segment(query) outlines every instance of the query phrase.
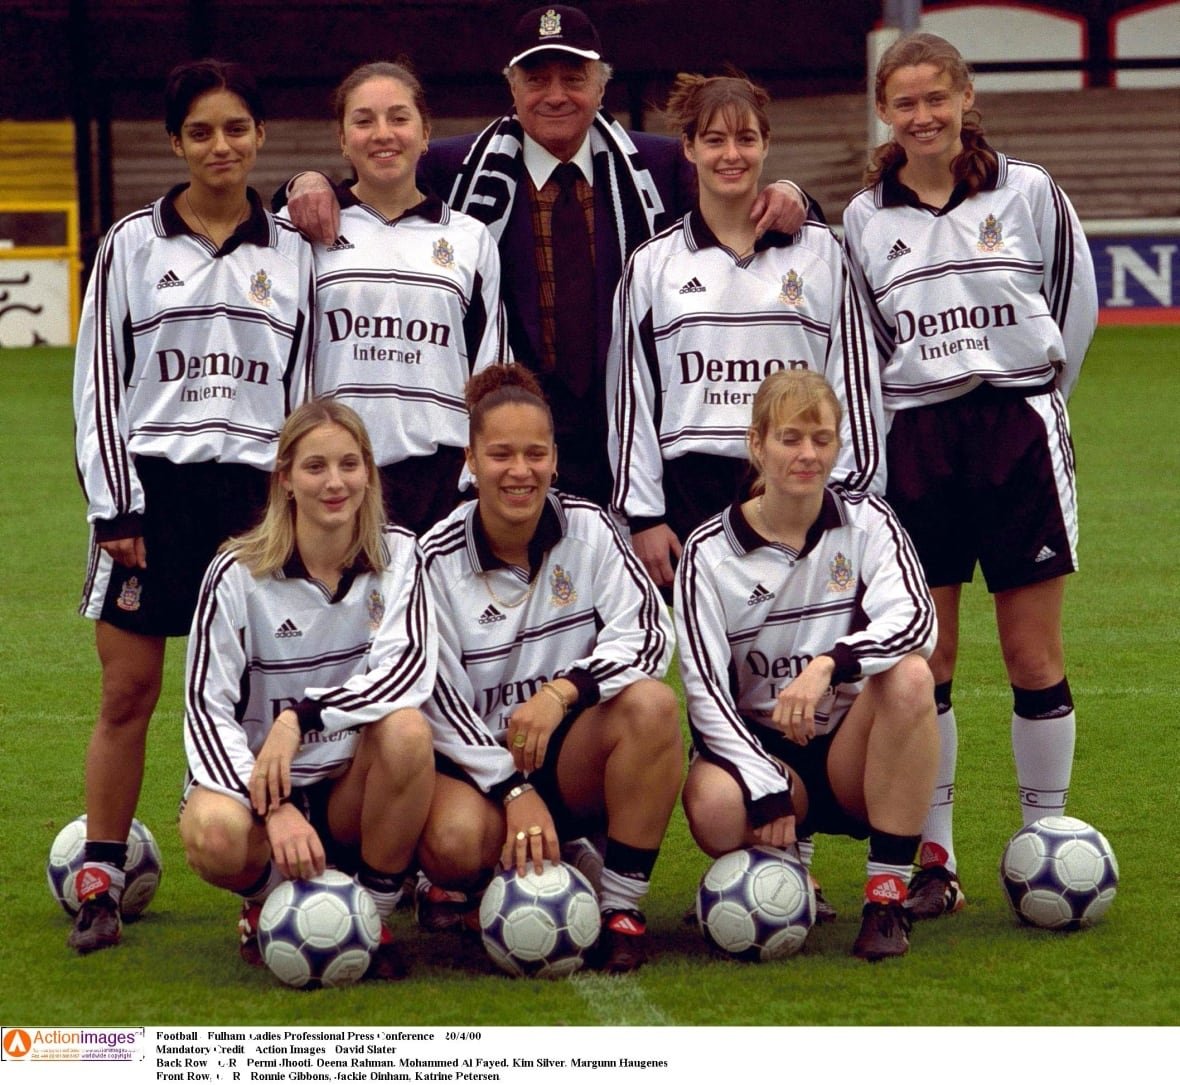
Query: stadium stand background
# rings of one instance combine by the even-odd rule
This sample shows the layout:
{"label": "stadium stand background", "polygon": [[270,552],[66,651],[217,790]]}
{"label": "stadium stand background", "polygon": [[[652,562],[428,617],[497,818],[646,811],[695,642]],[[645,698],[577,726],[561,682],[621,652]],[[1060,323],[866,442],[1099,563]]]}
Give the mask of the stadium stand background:
{"label": "stadium stand background", "polygon": [[[339,175],[341,162],[327,100],[334,84],[357,63],[406,54],[425,82],[438,135],[471,130],[483,119],[501,113],[509,100],[499,69],[510,50],[511,26],[534,0],[234,0],[0,0],[0,198],[45,187],[77,193],[83,266],[104,230],[117,218],[160,194],[181,175],[160,124],[162,77],[174,63],[206,54],[247,61],[263,81],[271,122],[253,182],[264,193],[297,168],[317,167]],[[1041,4],[951,2],[924,4],[922,25],[956,39],[979,72],[979,103],[987,129],[1002,150],[1044,164],[1070,195],[1084,220],[1177,220],[1180,208],[1180,2],[1168,0],[1047,0]],[[880,0],[833,0],[821,5],[792,0],[741,0],[709,7],[681,0],[584,0],[615,70],[606,105],[628,124],[659,130],[658,104],[677,70],[719,71],[728,62],[767,84],[774,95],[772,148],[766,176],[791,176],[817,197],[833,223],[860,182],[869,131],[865,93],[866,37],[881,22]],[[73,171],[62,153],[62,122],[74,122]]]}

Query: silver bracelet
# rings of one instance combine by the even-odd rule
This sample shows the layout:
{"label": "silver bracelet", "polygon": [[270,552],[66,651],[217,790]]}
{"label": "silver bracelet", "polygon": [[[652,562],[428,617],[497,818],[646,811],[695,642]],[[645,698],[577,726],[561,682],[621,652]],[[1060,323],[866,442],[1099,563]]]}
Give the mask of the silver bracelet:
{"label": "silver bracelet", "polygon": [[533,785],[527,782],[523,782],[510,789],[505,795],[503,799],[504,806],[506,806],[519,797],[528,792],[535,790]]}

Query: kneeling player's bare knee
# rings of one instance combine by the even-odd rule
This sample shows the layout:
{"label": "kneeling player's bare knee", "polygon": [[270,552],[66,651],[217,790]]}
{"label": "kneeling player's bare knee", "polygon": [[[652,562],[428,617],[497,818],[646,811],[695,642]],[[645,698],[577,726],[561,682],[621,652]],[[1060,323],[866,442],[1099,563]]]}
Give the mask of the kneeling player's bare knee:
{"label": "kneeling player's bare knee", "polygon": [[483,826],[468,820],[450,818],[428,823],[419,842],[418,852],[421,865],[431,880],[444,885],[463,885],[478,873],[486,864]]}
{"label": "kneeling player's bare knee", "polygon": [[686,801],[684,805],[689,828],[695,842],[708,855],[716,857],[740,847],[745,837],[746,821],[744,810],[735,810],[729,802],[698,798],[693,802]]}
{"label": "kneeling player's bare knee", "polygon": [[691,833],[698,846],[707,854],[715,857],[740,847],[745,835],[748,818],[738,789],[721,786],[701,786],[699,780],[695,787],[691,777],[681,799]]}
{"label": "kneeling player's bare knee", "polygon": [[934,697],[934,682],[929,666],[920,656],[912,655],[904,657],[888,673],[881,692],[891,713],[901,718],[923,719],[927,713],[933,711]]}
{"label": "kneeling player's bare knee", "polygon": [[231,820],[218,817],[200,817],[182,821],[181,835],[185,848],[187,862],[196,873],[206,880],[219,879],[236,874],[245,863],[248,844],[242,825],[236,823],[238,819]]}
{"label": "kneeling player's bare knee", "polygon": [[622,722],[625,736],[648,750],[653,758],[673,754],[680,756],[682,749],[682,737],[679,719],[679,704],[673,691],[664,683],[653,680],[645,680],[630,687],[620,697],[628,696],[621,706],[626,718]]}
{"label": "kneeling player's bare knee", "polygon": [[392,713],[366,728],[362,740],[374,743],[382,759],[403,768],[411,766],[420,767],[433,762],[433,741],[429,725],[422,713],[414,709],[407,709]]}

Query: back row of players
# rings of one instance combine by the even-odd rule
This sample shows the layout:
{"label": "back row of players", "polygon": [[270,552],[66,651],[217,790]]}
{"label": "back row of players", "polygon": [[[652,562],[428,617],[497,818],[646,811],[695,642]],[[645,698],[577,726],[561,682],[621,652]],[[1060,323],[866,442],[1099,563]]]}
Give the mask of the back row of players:
{"label": "back row of players", "polygon": [[[1012,736],[1025,821],[1064,809],[1075,727],[1060,633],[1064,575],[1077,567],[1074,471],[1065,405],[1095,325],[1096,293],[1086,245],[1070,203],[1042,169],[992,151],[973,117],[970,71],[951,45],[927,33],[900,40],[883,58],[876,79],[877,112],[893,131],[845,214],[845,251],[822,222],[802,221],[788,182],[757,192],[769,138],[765,94],[743,78],[680,76],[668,104],[679,141],[625,132],[599,108],[608,73],[591,23],[578,9],[552,5],[522,18],[507,73],[515,110],[476,136],[433,144],[420,84],[403,65],[365,65],[342,83],[336,101],[342,151],[356,178],[334,195],[313,179],[293,183],[291,215],[329,240],[313,245],[246,186],[265,129],[256,87],[240,67],[205,61],[179,67],[168,82],[166,128],[190,180],[111,229],[99,253],[80,327],[75,395],[79,461],[93,537],[82,611],[95,620],[103,699],[86,758],[88,837],[72,945],[83,953],[117,943],[124,842],[142,783],[146,730],[159,694],[166,637],[189,634],[185,721],[190,773],[180,828],[193,869],[242,897],[243,954],[254,958],[259,904],[278,881],[336,864],[355,872],[388,916],[415,869],[420,922],[431,930],[470,922],[477,893],[496,866],[566,856],[600,861],[601,968],[628,972],[647,955],[642,900],[684,775],[677,705],[663,679],[675,640],[659,591],[675,584],[675,613],[694,754],[683,799],[695,840],[712,856],[755,841],[810,849],[812,832],[869,838],[865,907],[854,953],[870,959],[906,952],[909,922],[962,907],[950,821],[957,741],[951,697],[960,588],[979,561],[991,592],[1014,697]],[[552,222],[559,163],[572,161],[594,257],[584,328],[600,340],[589,381],[560,365]],[[373,968],[396,975],[396,953],[386,945]],[[455,507],[463,469],[478,499]]]}

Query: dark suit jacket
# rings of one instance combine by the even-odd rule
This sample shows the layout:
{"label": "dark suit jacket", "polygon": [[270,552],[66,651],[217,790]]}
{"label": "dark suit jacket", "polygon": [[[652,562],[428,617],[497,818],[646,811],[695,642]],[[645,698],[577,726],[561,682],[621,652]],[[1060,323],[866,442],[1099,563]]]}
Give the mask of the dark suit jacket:
{"label": "dark suit jacket", "polygon": [[[611,338],[614,294],[629,253],[620,253],[609,200],[597,196],[607,191],[607,180],[601,169],[594,179],[595,201],[595,369],[586,401],[574,402],[565,388],[558,388],[542,371],[542,334],[532,215],[523,187],[519,187],[499,244],[501,259],[501,293],[507,316],[509,342],[516,360],[540,375],[552,408],[561,453],[562,487],[605,503],[609,496],[610,476],[606,453],[605,361]],[[693,207],[696,199],[696,169],[684,157],[678,139],[630,131],[641,163],[650,173],[665,206],[655,228],[662,230]],[[419,180],[445,200],[450,196],[456,175],[478,134],[434,140],[419,163]],[[582,477],[588,470],[594,477]]]}
{"label": "dark suit jacket", "polygon": [[[533,223],[527,200],[520,188],[500,240],[501,266],[501,291],[509,319],[509,338],[518,361],[538,369],[541,356],[541,332]],[[696,194],[695,170],[681,152],[679,141],[672,138],[631,132],[641,163],[650,172],[664,203],[665,210],[656,227],[662,229],[693,207]],[[620,253],[609,200],[595,198],[595,253],[598,360],[604,361],[611,334],[613,296],[629,253]],[[447,200],[459,168],[476,138],[474,134],[431,141],[429,152],[419,162],[419,176],[428,187]],[[606,176],[594,177],[595,194],[605,192]]]}

